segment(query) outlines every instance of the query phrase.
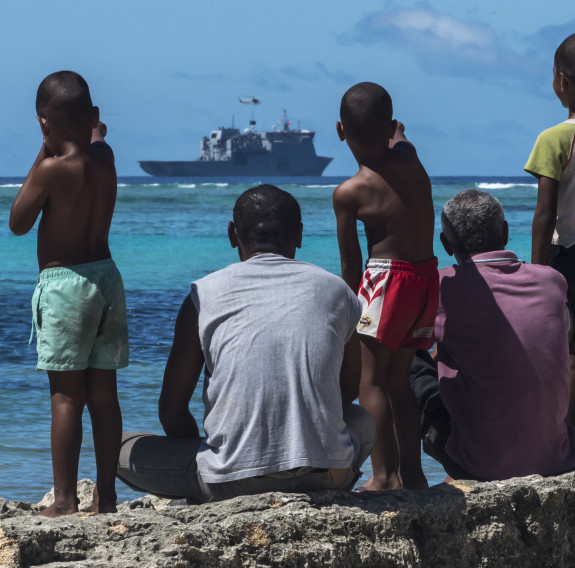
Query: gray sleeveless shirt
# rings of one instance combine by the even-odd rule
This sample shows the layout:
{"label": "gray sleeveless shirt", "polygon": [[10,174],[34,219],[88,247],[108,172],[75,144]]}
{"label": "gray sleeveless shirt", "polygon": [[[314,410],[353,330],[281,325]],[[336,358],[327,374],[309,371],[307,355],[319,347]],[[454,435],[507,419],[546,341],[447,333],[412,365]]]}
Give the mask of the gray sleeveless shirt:
{"label": "gray sleeveless shirt", "polygon": [[344,346],[349,339],[361,314],[359,301],[342,279],[316,266],[273,254],[263,254],[213,273],[193,283],[190,296],[199,314],[199,334],[205,358],[204,401],[205,406],[204,427],[206,436],[197,456],[198,470],[206,483],[219,483],[306,466],[320,468],[347,468],[351,463],[354,451],[353,442],[343,421],[339,378]]}

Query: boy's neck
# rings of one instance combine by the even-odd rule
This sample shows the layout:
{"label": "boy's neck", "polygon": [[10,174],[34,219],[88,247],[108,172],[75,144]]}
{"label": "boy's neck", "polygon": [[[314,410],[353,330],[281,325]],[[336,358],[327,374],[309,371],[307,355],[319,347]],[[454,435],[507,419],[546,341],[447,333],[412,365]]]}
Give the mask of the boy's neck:
{"label": "boy's neck", "polygon": [[351,141],[347,141],[349,147],[357,162],[360,167],[363,166],[373,169],[381,165],[391,151],[387,145],[361,146]]}
{"label": "boy's neck", "polygon": [[74,154],[79,152],[86,153],[89,149],[91,145],[91,141],[84,139],[78,140],[68,140],[60,139],[55,142],[54,146],[55,146],[54,150],[58,156],[62,156]]}

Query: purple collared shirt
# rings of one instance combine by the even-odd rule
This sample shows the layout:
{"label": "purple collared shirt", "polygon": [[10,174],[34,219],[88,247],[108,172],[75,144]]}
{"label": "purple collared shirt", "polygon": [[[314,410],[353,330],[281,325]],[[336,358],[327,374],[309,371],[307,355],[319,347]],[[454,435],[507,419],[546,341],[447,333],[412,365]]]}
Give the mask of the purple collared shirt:
{"label": "purple collared shirt", "polygon": [[479,254],[464,264],[440,270],[440,299],[435,327],[438,349],[439,386],[442,399],[452,418],[452,431],[445,450],[461,467],[480,478],[501,479],[532,474],[551,474],[575,468],[575,429],[564,421],[567,412],[569,395],[568,312],[566,305],[566,280],[552,267],[522,263],[512,251],[503,250]]}

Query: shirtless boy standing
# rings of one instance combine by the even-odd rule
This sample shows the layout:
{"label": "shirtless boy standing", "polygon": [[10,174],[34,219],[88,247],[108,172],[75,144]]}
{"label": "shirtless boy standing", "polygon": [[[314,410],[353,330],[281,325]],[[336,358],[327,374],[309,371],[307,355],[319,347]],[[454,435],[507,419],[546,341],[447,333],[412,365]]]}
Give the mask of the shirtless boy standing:
{"label": "shirtless boy standing", "polygon": [[[359,173],[337,187],[333,195],[343,278],[357,294],[363,305],[362,316],[357,328],[360,337],[362,369],[359,398],[360,404],[371,413],[376,422],[377,442],[371,456],[374,475],[364,484],[364,490],[428,487],[421,466],[420,443],[420,415],[417,403],[409,384],[409,368],[416,349],[429,349],[433,341],[433,328],[438,302],[438,282],[437,261],[433,251],[434,213],[430,182],[412,144],[405,139],[403,125],[392,119],[392,101],[387,91],[377,84],[365,82],[348,89],[342,99],[337,130],[340,140],[346,141],[359,165]],[[368,261],[362,277],[362,257],[357,231],[357,219],[364,223],[368,247]]]}
{"label": "shirtless boy standing", "polygon": [[50,385],[52,420],[51,437],[55,503],[40,513],[52,517],[77,512],[77,474],[82,435],[82,413],[86,404],[92,421],[97,470],[97,480],[92,509],[96,512],[116,512],[115,478],[121,439],[122,424],[116,384],[116,370],[128,365],[128,341],[125,298],[122,279],[110,255],[108,236],[116,198],[117,184],[113,152],[104,141],[107,127],[99,121],[99,109],[93,106],[88,86],[84,79],[74,72],[63,71],[47,76],[38,87],[36,103],[37,116],[43,135],[42,147],[12,206],[9,224],[15,235],[22,235],[31,230],[41,211],[37,249],[40,277],[32,302],[34,321],[37,333],[38,369],[47,369]]}

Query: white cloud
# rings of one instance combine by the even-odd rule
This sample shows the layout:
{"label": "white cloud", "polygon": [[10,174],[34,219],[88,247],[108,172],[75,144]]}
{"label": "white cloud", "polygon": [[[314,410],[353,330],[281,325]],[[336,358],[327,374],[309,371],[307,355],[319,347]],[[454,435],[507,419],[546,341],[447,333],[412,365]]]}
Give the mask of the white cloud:
{"label": "white cloud", "polygon": [[504,44],[496,30],[487,23],[476,20],[460,20],[450,14],[439,12],[425,1],[411,7],[402,7],[379,11],[367,15],[355,25],[353,33],[339,37],[341,43],[362,43],[368,45],[382,43],[404,50],[409,49],[430,74],[471,75],[481,78],[495,73],[504,74],[512,69],[525,67],[526,63],[515,51]]}

